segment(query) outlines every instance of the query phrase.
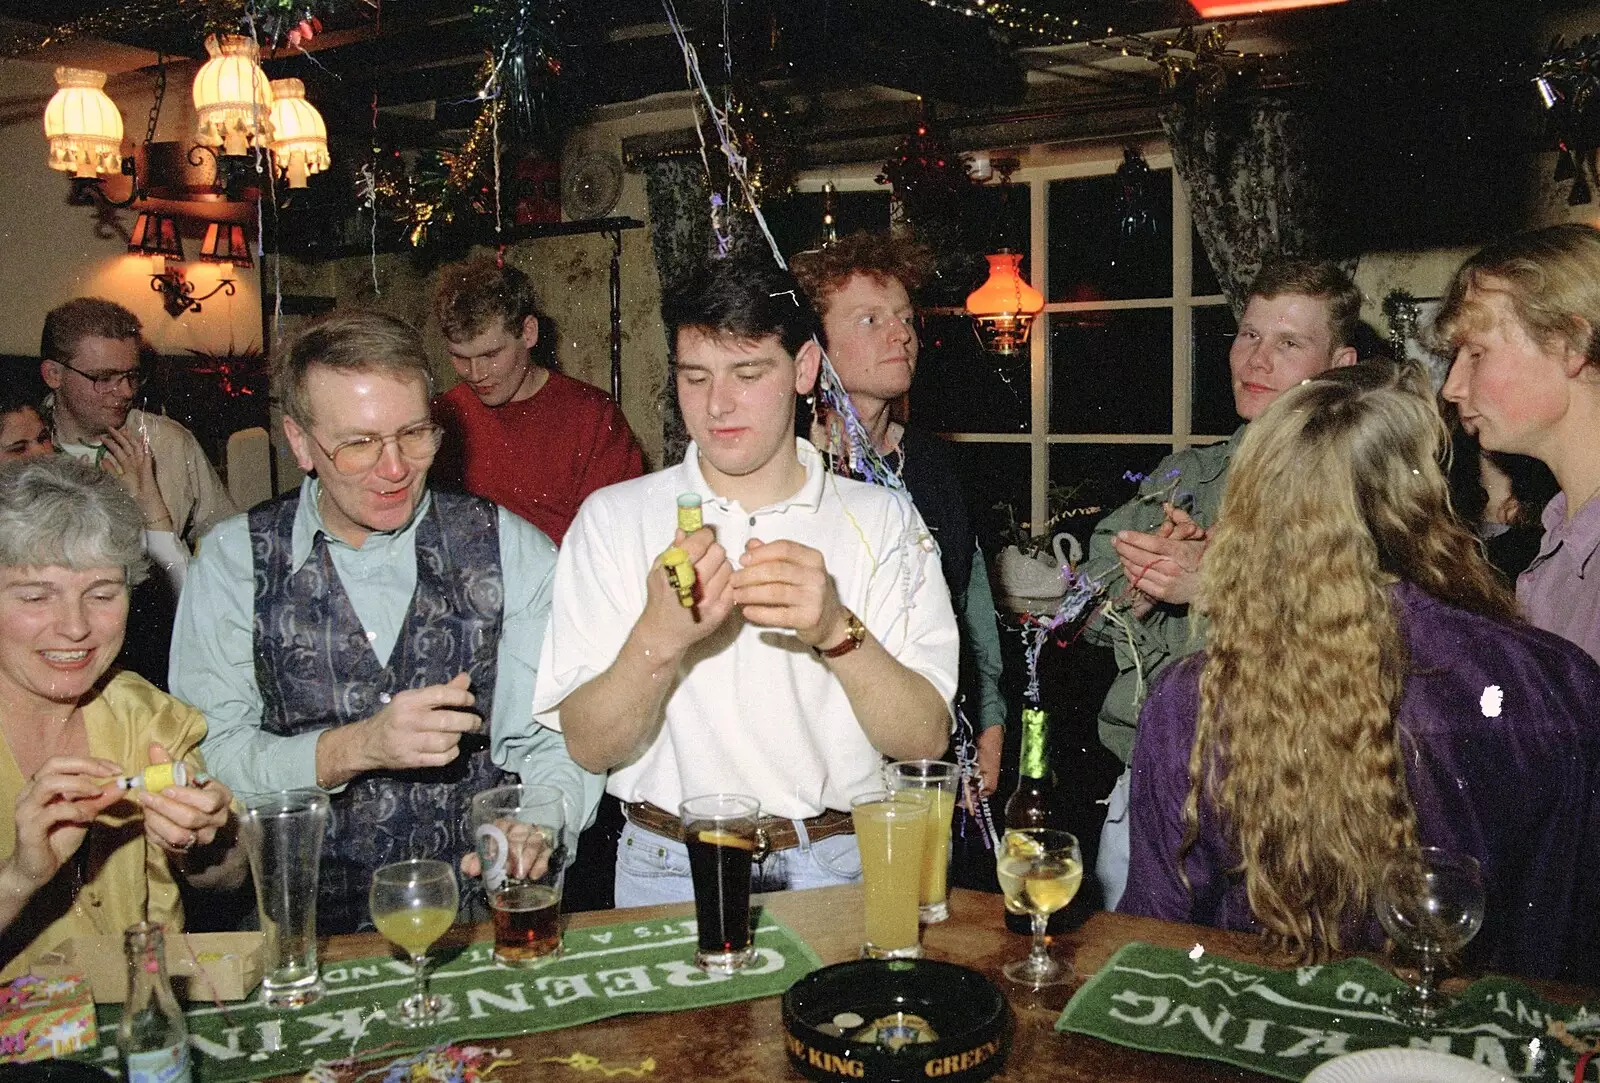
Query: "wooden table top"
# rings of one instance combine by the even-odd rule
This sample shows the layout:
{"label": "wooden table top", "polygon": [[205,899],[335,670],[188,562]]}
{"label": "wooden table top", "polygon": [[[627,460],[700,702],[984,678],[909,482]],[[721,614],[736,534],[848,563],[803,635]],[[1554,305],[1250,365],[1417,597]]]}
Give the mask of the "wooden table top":
{"label": "wooden table top", "polygon": [[[712,1079],[772,1083],[802,1078],[787,1065],[778,997],[681,1012],[624,1015],[582,1026],[493,1041],[514,1051],[523,1063],[495,1073],[509,1083],[525,1080],[587,1082],[607,1078],[602,1071],[583,1072],[550,1062],[581,1054],[597,1058],[606,1069],[637,1068],[646,1057],[655,1060],[654,1071],[638,1078],[666,1083]],[[1006,981],[1000,966],[1027,954],[1028,940],[1005,929],[1001,896],[957,889],[950,897],[950,920],[924,929],[925,955],[969,966],[985,974],[1008,995],[1017,1020],[1011,1056],[999,1081],[1133,1083],[1176,1078],[1203,1083],[1227,1080],[1263,1081],[1270,1078],[1219,1063],[1143,1052],[1080,1035],[1055,1033],[1053,1025],[1075,987],[1060,986],[1034,993]],[[1253,962],[1283,963],[1265,956],[1254,936],[1110,913],[1098,913],[1076,931],[1055,939],[1053,954],[1074,964],[1081,979],[1095,973],[1118,948],[1133,940],[1186,949],[1199,942],[1209,951]],[[756,898],[811,946],[826,964],[856,958],[865,928],[861,887],[849,886],[769,894]],[[568,924],[575,929],[629,920],[693,915],[692,904],[572,914]],[[376,933],[332,938],[323,951],[324,962],[383,953],[389,949]],[[455,930],[452,938],[489,939],[493,931],[486,927]],[[636,1079],[631,1073],[610,1078]]]}

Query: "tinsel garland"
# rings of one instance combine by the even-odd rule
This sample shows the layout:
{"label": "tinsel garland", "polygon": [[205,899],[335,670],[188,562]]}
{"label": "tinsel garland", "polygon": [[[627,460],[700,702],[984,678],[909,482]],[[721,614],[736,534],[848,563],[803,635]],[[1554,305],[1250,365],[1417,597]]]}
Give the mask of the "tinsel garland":
{"label": "tinsel garland", "polygon": [[354,5],[355,0],[161,0],[157,3],[115,3],[55,27],[43,29],[20,23],[0,37],[0,57],[19,58],[84,35],[114,39],[158,29],[177,37],[193,36],[197,41],[207,33],[245,33],[269,48],[288,41],[291,34],[302,35],[301,24],[320,24],[320,20]]}
{"label": "tinsel garland", "polygon": [[487,99],[458,151],[427,151],[409,172],[399,154],[388,154],[375,161],[372,191],[376,214],[397,224],[406,240],[414,247],[421,247],[439,229],[470,213],[487,216],[495,213],[497,193],[494,181],[495,125],[507,106],[503,98]]}

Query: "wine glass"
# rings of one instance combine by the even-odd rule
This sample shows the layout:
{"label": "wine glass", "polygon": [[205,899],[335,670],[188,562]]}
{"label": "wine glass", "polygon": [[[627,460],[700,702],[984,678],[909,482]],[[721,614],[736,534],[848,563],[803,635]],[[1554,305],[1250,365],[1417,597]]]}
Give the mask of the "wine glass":
{"label": "wine glass", "polygon": [[394,1019],[403,1027],[420,1027],[435,1024],[443,1013],[444,999],[427,991],[427,953],[435,941],[454,924],[458,903],[458,887],[453,868],[445,862],[427,859],[412,859],[383,866],[374,873],[369,895],[370,913],[380,934],[409,954],[415,970],[415,989],[396,1004]]}
{"label": "wine glass", "polygon": [[1070,965],[1058,964],[1048,953],[1045,937],[1049,915],[1067,906],[1077,893],[1084,872],[1078,841],[1070,832],[1042,828],[1007,830],[997,864],[997,874],[1009,909],[1030,915],[1032,926],[1032,948],[1027,958],[1003,966],[1005,978],[1036,990],[1053,985],[1070,983],[1076,976]]}
{"label": "wine glass", "polygon": [[1481,870],[1477,859],[1430,846],[1398,853],[1386,866],[1380,887],[1376,916],[1394,942],[1416,953],[1419,973],[1417,983],[1392,999],[1387,1010],[1400,1021],[1419,1026],[1430,1026],[1450,1005],[1451,999],[1436,986],[1436,973],[1450,955],[1465,946],[1479,930],[1484,920],[1485,894]]}

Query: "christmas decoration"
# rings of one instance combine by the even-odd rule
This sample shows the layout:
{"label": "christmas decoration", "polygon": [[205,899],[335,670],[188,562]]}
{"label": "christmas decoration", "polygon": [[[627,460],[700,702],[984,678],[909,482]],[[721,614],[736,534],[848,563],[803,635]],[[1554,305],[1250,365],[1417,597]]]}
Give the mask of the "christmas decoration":
{"label": "christmas decoration", "polygon": [[894,157],[885,162],[875,182],[891,186],[906,222],[918,227],[949,224],[960,220],[964,194],[974,185],[967,156],[952,149],[945,137],[934,128],[929,109],[923,104],[914,131],[903,140]]}
{"label": "christmas decoration", "polygon": [[[199,38],[206,34],[245,34],[265,47],[276,48],[281,44],[296,47],[321,32],[322,18],[358,5],[356,0],[162,0],[158,3],[114,3],[60,25],[44,29],[19,21],[0,34],[0,57],[18,58],[77,37],[98,37],[115,39],[158,31],[167,36]],[[363,6],[374,7],[373,0],[359,0]]]}
{"label": "christmas decoration", "polygon": [[1567,43],[1560,37],[1555,39],[1533,78],[1534,89],[1546,111],[1546,126],[1558,154],[1553,180],[1574,182],[1568,196],[1568,205],[1588,204],[1592,198],[1588,174],[1593,170],[1595,148],[1600,145],[1600,114],[1594,108],[1596,92],[1600,87],[1600,35],[1588,35]]}
{"label": "christmas decoration", "polygon": [[568,10],[560,0],[490,0],[473,6],[473,18],[483,29],[488,40],[495,43],[479,94],[480,99],[497,99],[505,105],[506,138],[535,145],[552,157],[559,153],[565,113],[555,99],[567,41]]}
{"label": "christmas decoration", "polygon": [[363,177],[363,197],[371,199],[375,216],[396,223],[408,244],[420,248],[442,229],[469,215],[498,215],[498,193],[495,131],[507,104],[502,98],[487,99],[458,151],[424,151],[409,170],[399,152],[382,153],[374,163],[370,188]]}

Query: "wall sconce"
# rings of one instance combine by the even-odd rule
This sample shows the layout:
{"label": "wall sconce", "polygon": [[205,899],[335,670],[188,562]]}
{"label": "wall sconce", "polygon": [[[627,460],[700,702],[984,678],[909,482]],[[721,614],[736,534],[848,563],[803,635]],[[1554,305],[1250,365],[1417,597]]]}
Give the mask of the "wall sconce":
{"label": "wall sconce", "polygon": [[128,250],[131,254],[150,256],[153,275],[165,272],[168,259],[182,263],[185,258],[176,219],[170,216],[149,212],[140,212],[130,235]]}
{"label": "wall sconce", "polygon": [[204,295],[195,298],[193,284],[188,282],[181,267],[173,267],[161,273],[151,275],[151,289],[162,295],[165,309],[174,318],[188,312],[198,313],[202,311],[202,302],[223,291],[228,296],[236,295],[236,285],[233,279],[222,279],[216,287]]}
{"label": "wall sconce", "polygon": [[253,267],[253,260],[243,226],[239,224],[213,223],[208,224],[199,255],[200,260],[213,263],[224,263],[243,268]]}

